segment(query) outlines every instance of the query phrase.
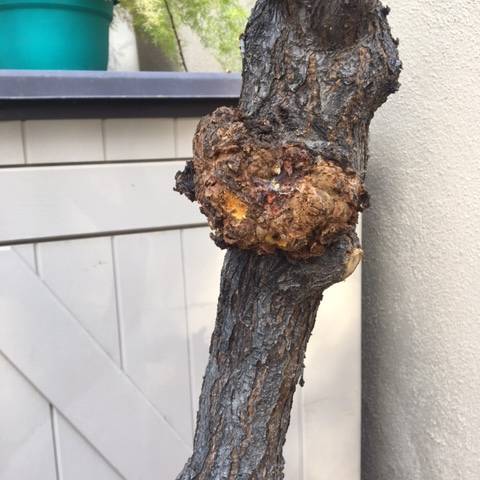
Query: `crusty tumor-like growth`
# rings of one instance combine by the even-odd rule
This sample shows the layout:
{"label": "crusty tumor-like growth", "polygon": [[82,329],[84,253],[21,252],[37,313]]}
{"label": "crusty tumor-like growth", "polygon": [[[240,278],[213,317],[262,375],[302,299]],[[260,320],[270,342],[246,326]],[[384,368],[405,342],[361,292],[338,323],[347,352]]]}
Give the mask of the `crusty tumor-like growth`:
{"label": "crusty tumor-like growth", "polygon": [[177,190],[200,203],[202,212],[207,216],[215,241],[222,246],[230,246],[253,250],[261,254],[273,253],[278,250],[285,252],[292,258],[306,258],[321,255],[327,246],[344,234],[354,230],[359,212],[366,206],[368,197],[364,189],[361,179],[354,170],[343,168],[331,161],[309,151],[304,145],[287,142],[279,143],[268,135],[269,125],[263,125],[266,135],[253,137],[236,109],[222,107],[203,119],[198,126],[194,141],[194,157],[185,170],[177,175]]}

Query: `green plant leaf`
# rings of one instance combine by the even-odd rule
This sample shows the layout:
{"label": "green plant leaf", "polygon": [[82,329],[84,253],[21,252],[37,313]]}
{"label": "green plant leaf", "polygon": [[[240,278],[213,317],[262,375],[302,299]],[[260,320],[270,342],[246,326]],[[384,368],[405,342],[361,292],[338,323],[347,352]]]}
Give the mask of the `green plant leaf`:
{"label": "green plant leaf", "polygon": [[199,37],[203,45],[211,50],[225,69],[232,70],[240,70],[241,64],[241,59],[239,47],[239,37],[244,28],[247,18],[247,11],[235,0],[121,0],[121,5],[129,9],[133,16],[135,25],[141,29],[152,39],[153,43],[160,47],[172,59],[178,61],[179,52],[177,42],[170,15],[177,29],[181,24],[190,27]]}

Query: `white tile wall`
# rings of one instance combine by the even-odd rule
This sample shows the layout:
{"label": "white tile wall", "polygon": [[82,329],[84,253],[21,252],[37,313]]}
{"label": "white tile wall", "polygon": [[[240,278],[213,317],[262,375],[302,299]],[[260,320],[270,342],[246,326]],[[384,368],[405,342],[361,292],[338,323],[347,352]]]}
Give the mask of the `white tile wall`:
{"label": "white tile wall", "polygon": [[0,165],[23,164],[41,164],[112,161],[186,158],[192,156],[192,140],[199,118],[150,118],[128,119],[108,119],[104,121],[97,119],[41,120],[24,121],[24,142],[22,138],[22,125],[20,121],[10,122],[0,122]]}
{"label": "white tile wall", "polygon": [[[320,306],[314,331],[308,345],[305,363],[305,378],[306,384],[303,390],[303,396],[305,475],[305,480],[329,480],[333,478],[353,480],[360,478],[361,378],[361,267],[344,282],[334,285],[327,290]],[[317,461],[319,457],[327,459],[320,469]]]}
{"label": "white tile wall", "polygon": [[80,241],[63,241],[37,244],[38,273],[43,280],[82,325],[99,343],[108,354],[119,364],[120,358],[118,339],[116,302],[113,261],[111,247],[111,241],[109,237],[87,239]]}
{"label": "white tile wall", "polygon": [[302,393],[298,387],[295,393],[291,412],[290,423],[283,451],[285,462],[285,480],[303,480],[303,442],[302,433],[303,435],[302,410],[303,406],[301,397]]}
{"label": "white tile wall", "polygon": [[[156,480],[160,471],[167,479],[175,477],[191,450],[141,392],[82,327],[59,300],[12,250],[4,249],[0,252],[0,278],[8,278],[10,282],[0,282],[1,313],[0,318],[0,349],[19,372],[35,385],[39,392],[59,409],[74,427],[95,446],[98,452],[128,480],[140,479]],[[24,460],[18,464],[22,475],[0,476],[1,480],[50,480],[50,476],[38,474],[30,465],[40,429],[28,427],[23,434],[21,408],[30,398],[31,394],[25,401],[19,396],[17,421],[11,419],[12,408],[0,411],[0,468],[7,469],[16,458],[14,453],[25,452]],[[5,394],[13,407],[17,395],[13,389],[4,389],[4,368],[0,365],[2,384],[0,397]],[[47,420],[45,429],[52,440],[52,424]],[[1,457],[7,446],[9,449],[6,458]],[[76,292],[82,298],[83,290]]]}
{"label": "white tile wall", "polygon": [[0,165],[21,164],[25,163],[24,156],[21,123],[20,121],[10,121],[6,122],[0,122]]}
{"label": "white tile wall", "polygon": [[21,245],[17,245],[13,247],[14,251],[28,264],[33,271],[36,271],[35,247],[33,244],[23,244]]}
{"label": "white tile wall", "polygon": [[[145,462],[155,464],[157,453],[171,459],[173,467],[168,477],[172,478],[187,455],[214,321],[223,254],[209,238],[207,227],[152,233],[108,237],[17,246],[19,269],[28,269],[18,288],[19,299],[30,299],[23,305],[17,304],[19,319],[29,310],[31,323],[21,331],[27,339],[10,352],[12,358],[22,352],[25,342],[32,341],[26,360],[34,353],[47,362],[42,366],[28,360],[15,366],[27,377],[30,368],[32,379],[51,368],[53,382],[39,385],[64,407],[65,418],[52,409],[59,450],[58,465],[61,480],[136,478],[132,473],[144,468],[145,478],[159,478]],[[16,239],[79,233],[87,234],[129,228],[176,226],[204,222],[196,207],[172,191],[174,174],[184,163],[161,160],[191,157],[191,140],[199,118],[169,119],[109,120],[27,121],[23,130],[29,168],[0,170],[0,241],[16,229]],[[360,454],[360,272],[326,292],[307,354],[304,389],[296,394],[291,426],[285,448],[286,480],[359,479]],[[48,403],[27,381],[22,387],[9,362],[2,364],[0,356],[0,377],[8,389],[0,388],[0,480],[55,480],[53,435]],[[11,152],[0,159],[0,164],[24,162],[21,124],[17,122],[0,123],[0,152]],[[37,265],[43,282],[75,317],[31,307],[37,298],[27,279]],[[126,453],[110,447],[104,440],[124,442],[122,435],[135,431],[142,448],[132,447]],[[154,444],[163,443],[156,428],[165,419],[176,440],[158,450]],[[146,415],[140,424],[112,421],[121,406],[126,412]],[[39,164],[101,161],[132,161],[121,165],[67,165],[43,166]],[[96,395],[111,399],[98,420],[93,410],[98,402]],[[100,370],[105,373],[93,394],[89,382]],[[25,419],[15,408],[7,407],[13,400],[25,409]],[[85,328],[91,341],[79,350]],[[113,364],[100,347],[118,362],[122,351],[124,362]],[[72,335],[62,343],[61,338],[69,325]],[[1,410],[11,412],[18,423],[14,424]],[[10,316],[0,314],[0,329]],[[37,339],[43,337],[47,350],[41,349]],[[9,459],[17,449],[19,461]],[[66,318],[55,324],[57,314]],[[44,324],[44,330],[38,330],[37,321]],[[83,360],[71,358],[80,352]],[[70,379],[69,369],[78,373]],[[114,387],[123,393],[112,394]]]}
{"label": "white tile wall", "polygon": [[175,158],[174,119],[140,118],[138,119],[107,119],[104,123],[105,147],[106,159],[110,161],[120,160],[163,159]]}
{"label": "white tile wall", "polygon": [[219,293],[220,273],[224,255],[224,251],[218,249],[210,238],[208,228],[197,228],[195,229],[187,229],[182,231],[183,266],[185,273],[185,284],[191,357],[192,364],[194,409],[195,414],[197,409],[197,400],[200,394],[203,376],[207,364],[210,339],[215,322],[217,301]]}
{"label": "white tile wall", "polygon": [[64,163],[104,161],[101,119],[80,119],[78,120],[39,120],[25,121],[24,126],[27,164],[49,163]]}
{"label": "white tile wall", "polygon": [[199,212],[198,207],[173,191],[175,173],[184,167],[184,163],[179,161],[164,162],[133,162],[126,164],[78,165],[3,169],[0,176],[0,241],[10,241],[26,239],[120,231],[204,223],[205,219]]}
{"label": "white tile wall", "polygon": [[180,235],[179,230],[146,234],[119,236],[115,238],[115,250],[118,292],[123,337],[124,369],[150,400],[159,410],[187,444],[192,445],[192,427],[189,357],[188,352],[186,314],[184,295]]}
{"label": "white tile wall", "polygon": [[105,459],[99,455],[97,450],[61,415],[57,413],[58,437],[58,441],[61,448],[59,459],[59,464],[62,474],[59,480],[124,480]]}
{"label": "white tile wall", "polygon": [[198,124],[201,118],[191,117],[193,118],[176,118],[176,133],[175,137],[176,141],[176,154],[177,158],[188,158],[192,157],[192,140]]}
{"label": "white tile wall", "polygon": [[53,446],[49,403],[19,371],[0,352],[0,370],[1,374],[0,401],[0,479],[5,480],[31,480],[35,479],[48,480],[56,480],[55,465],[55,456]]}
{"label": "white tile wall", "polygon": [[[117,294],[119,300],[124,356],[124,369],[136,385],[187,443],[192,427],[192,413],[196,411],[203,373],[208,355],[208,346],[215,319],[220,270],[224,254],[209,240],[207,227],[177,231],[120,236],[115,238],[115,267]],[[327,291],[307,353],[305,376],[306,386],[297,393],[284,452],[286,460],[286,480],[326,480],[332,478],[355,480],[359,478],[360,454],[360,271],[354,276]],[[110,243],[104,238],[40,244],[36,247],[40,272],[58,297],[69,304],[79,321],[91,310],[92,336],[99,342],[107,325],[102,317],[95,313],[101,306],[109,303],[111,298]],[[75,466],[75,453],[69,450],[71,475],[81,476],[81,472],[104,471],[107,479],[113,473],[75,433],[67,430],[67,439],[61,440],[62,448],[78,449],[80,457],[89,459],[88,464]],[[26,247],[20,249],[21,255],[32,262],[32,254]],[[120,336],[110,328],[110,342],[120,342]],[[107,267],[108,271],[106,283],[100,271]],[[31,296],[33,290],[23,283]]]}

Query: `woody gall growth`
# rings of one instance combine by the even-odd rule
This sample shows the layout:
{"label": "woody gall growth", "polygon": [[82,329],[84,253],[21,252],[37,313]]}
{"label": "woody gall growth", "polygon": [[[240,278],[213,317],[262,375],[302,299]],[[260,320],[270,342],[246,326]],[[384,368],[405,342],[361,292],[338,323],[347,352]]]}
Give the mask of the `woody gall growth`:
{"label": "woody gall growth", "polygon": [[[253,135],[244,122],[239,111],[223,107],[201,121],[195,136],[193,164],[177,178],[177,188],[202,206],[202,211],[207,217],[215,239],[220,246],[254,250],[260,254],[272,254],[283,251],[290,258],[308,258],[322,254],[331,242],[335,241],[340,234],[353,233],[359,213],[366,205],[367,197],[360,178],[352,168],[344,168],[316,154],[300,143],[283,142],[276,144],[265,133],[260,137]],[[269,128],[266,122],[264,133]]]}
{"label": "woody gall growth", "polygon": [[283,478],[283,446],[289,423],[293,395],[301,374],[305,352],[323,290],[351,275],[362,257],[355,230],[359,212],[368,206],[368,196],[363,185],[367,159],[369,125],[376,109],[397,89],[400,70],[396,41],[392,38],[387,21],[388,10],[376,0],[258,0],[244,34],[243,85],[238,109],[220,108],[200,121],[194,140],[194,157],[177,176],[177,190],[198,203],[208,219],[215,242],[227,251],[222,273],[218,313],[200,399],[193,454],[177,479],[261,479],[278,480]]}

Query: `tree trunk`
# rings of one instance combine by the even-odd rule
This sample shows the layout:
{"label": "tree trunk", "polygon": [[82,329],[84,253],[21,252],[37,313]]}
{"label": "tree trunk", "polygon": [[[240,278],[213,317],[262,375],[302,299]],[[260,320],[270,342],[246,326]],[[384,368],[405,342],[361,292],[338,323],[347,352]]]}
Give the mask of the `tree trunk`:
{"label": "tree trunk", "polygon": [[388,11],[376,0],[258,0],[244,34],[243,88],[238,109],[221,108],[200,122],[194,141],[194,158],[177,177],[177,190],[200,203],[212,229],[212,237],[221,248],[228,248],[223,268],[216,324],[210,347],[210,357],[201,392],[193,454],[177,480],[256,479],[280,480],[284,477],[282,450],[290,419],[292,399],[303,368],[305,352],[323,290],[352,274],[363,255],[354,232],[359,211],[366,207],[368,198],[363,186],[368,146],[368,127],[375,111],[398,86],[399,64],[396,41],[392,39],[386,19]]}

